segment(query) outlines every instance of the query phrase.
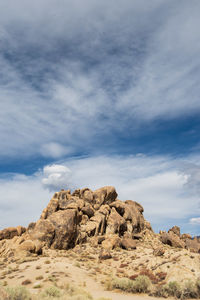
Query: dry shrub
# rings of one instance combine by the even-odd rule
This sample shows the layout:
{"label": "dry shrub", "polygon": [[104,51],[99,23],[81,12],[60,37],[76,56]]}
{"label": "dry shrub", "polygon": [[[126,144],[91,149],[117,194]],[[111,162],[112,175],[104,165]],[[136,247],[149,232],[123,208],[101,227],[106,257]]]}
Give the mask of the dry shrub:
{"label": "dry shrub", "polygon": [[139,293],[144,293],[148,292],[151,285],[151,283],[148,277],[147,276],[139,275],[135,280],[131,280],[127,278],[116,278],[112,280],[112,288],[115,289],[113,288],[119,289],[126,292]]}
{"label": "dry shrub", "polygon": [[152,271],[148,269],[143,269],[140,271],[140,275],[143,275],[148,277],[151,281],[151,282],[155,284],[159,282],[158,278],[154,275]]}
{"label": "dry shrub", "polygon": [[7,288],[6,291],[7,292],[9,296],[9,300],[31,300],[31,296],[29,292],[25,287],[19,286],[20,287]]}

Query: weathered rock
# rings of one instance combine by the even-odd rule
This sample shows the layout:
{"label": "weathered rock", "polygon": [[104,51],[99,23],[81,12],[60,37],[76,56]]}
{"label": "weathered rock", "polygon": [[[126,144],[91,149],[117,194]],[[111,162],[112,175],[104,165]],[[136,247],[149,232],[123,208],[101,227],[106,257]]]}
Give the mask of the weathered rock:
{"label": "weathered rock", "polygon": [[106,225],[106,219],[105,215],[101,214],[103,213],[96,212],[94,216],[90,218],[90,221],[95,224],[95,233],[93,234],[97,235],[99,234],[101,235],[105,233]]}
{"label": "weathered rock", "polygon": [[117,248],[121,246],[121,238],[120,240],[119,236],[115,235],[114,236],[110,236],[106,238],[106,239],[102,241],[102,248],[107,250],[111,250],[115,248]]}
{"label": "weathered rock", "polygon": [[179,238],[179,236],[177,236],[174,232],[170,231],[169,233],[163,232],[160,234],[160,239],[163,244],[165,244],[169,245],[173,247],[180,248],[185,248],[185,244],[184,241]]}
{"label": "weathered rock", "polygon": [[84,199],[85,202],[93,203],[93,194],[92,190],[89,189],[89,188],[85,188],[81,190],[80,193],[80,197]]}
{"label": "weathered rock", "polygon": [[55,249],[68,249],[74,246],[77,237],[77,233],[78,215],[77,210],[71,209],[67,209],[69,210],[58,211],[51,215],[48,219],[53,225],[55,229],[55,234],[51,247]]}
{"label": "weathered rock", "polygon": [[111,186],[105,186],[107,187],[103,187],[94,191],[93,194],[94,201],[100,205],[105,204],[109,204],[114,201],[117,197],[117,194],[115,188]]}
{"label": "weathered rock", "polygon": [[110,204],[111,209],[113,207],[114,207],[118,213],[122,216],[124,215],[125,209],[125,203],[123,201],[117,200],[113,202]]}
{"label": "weathered rock", "polygon": [[197,239],[192,239],[194,240],[190,239],[186,239],[185,242],[187,250],[188,248],[191,252],[196,253],[200,253],[200,244]]}
{"label": "weathered rock", "polygon": [[41,219],[39,220],[38,220],[34,228],[30,233],[29,231],[29,235],[32,240],[38,240],[45,243],[48,247],[50,247],[53,241],[55,233],[55,227],[49,219]]}
{"label": "weathered rock", "polygon": [[46,219],[53,213],[57,211],[59,203],[58,199],[53,197],[50,201],[46,208],[43,211],[40,218],[42,219]]}
{"label": "weathered rock", "polygon": [[117,210],[113,207],[109,216],[107,220],[106,234],[114,234],[118,233],[120,236],[124,234],[124,233],[127,229],[126,223],[124,218],[120,216],[120,214],[116,211]]}
{"label": "weathered rock", "polygon": [[155,249],[154,248],[153,254],[156,256],[163,256],[165,252],[165,250],[163,248],[159,247]]}
{"label": "weathered rock", "polygon": [[22,250],[34,253],[36,248],[36,247],[33,241],[31,240],[27,240],[25,241],[19,245],[19,249]]}
{"label": "weathered rock", "polygon": [[[36,253],[40,254],[45,248],[62,249],[68,249],[73,247],[80,243],[84,243],[89,240],[92,244],[92,237],[94,237],[94,244],[98,247],[102,242],[102,247],[106,249],[111,249],[121,246],[121,237],[128,243],[125,239],[130,239],[132,243],[128,248],[134,248],[132,239],[135,234],[135,239],[141,239],[138,235],[144,228],[145,221],[143,215],[143,209],[141,205],[134,201],[128,200],[124,202],[117,199],[117,194],[115,188],[111,186],[106,186],[93,192],[90,188],[78,189],[71,194],[69,190],[62,190],[54,194],[46,208],[44,209],[40,218],[36,223],[30,223],[26,231],[25,227],[7,228],[0,232],[0,239],[13,239],[13,244],[19,250]],[[2,244],[0,247],[4,253],[7,246]]]}
{"label": "weathered rock", "polygon": [[130,238],[123,238],[121,242],[121,244],[122,248],[127,250],[130,249],[136,249],[136,241]]}
{"label": "weathered rock", "polygon": [[185,234],[187,233],[181,235],[181,239],[185,240],[188,239],[192,239],[192,236],[189,234]]}
{"label": "weathered rock", "polygon": [[128,201],[125,201],[125,211],[123,216],[126,221],[130,221],[131,223],[133,232],[139,232],[144,229],[144,218],[142,214],[143,208],[136,202],[130,200],[126,200]]}
{"label": "weathered rock", "polygon": [[11,239],[15,236],[18,236],[18,231],[16,227],[10,227],[6,228],[0,231],[0,240],[7,239]]}
{"label": "weathered rock", "polygon": [[168,233],[172,232],[178,236],[180,237],[180,227],[176,226],[174,226],[170,229],[169,229]]}
{"label": "weathered rock", "polygon": [[26,228],[22,226],[18,226],[16,227],[18,234],[18,236],[21,236],[25,231],[26,233]]}
{"label": "weathered rock", "polygon": [[88,203],[86,203],[86,204],[82,209],[83,214],[87,215],[90,219],[92,216],[94,216],[95,211],[92,206],[93,205],[91,205]]}

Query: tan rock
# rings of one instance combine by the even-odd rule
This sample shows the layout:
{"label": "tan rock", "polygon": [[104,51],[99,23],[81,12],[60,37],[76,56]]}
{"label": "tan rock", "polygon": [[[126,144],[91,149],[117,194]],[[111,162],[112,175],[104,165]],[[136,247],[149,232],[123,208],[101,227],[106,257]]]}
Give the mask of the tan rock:
{"label": "tan rock", "polygon": [[170,233],[162,232],[160,235],[160,239],[163,244],[165,244],[169,245],[173,247],[180,248],[185,248],[185,244],[184,241],[179,238],[179,236],[178,236],[172,231],[168,232]]}
{"label": "tan rock", "polygon": [[21,236],[25,231],[26,233],[26,228],[22,226],[18,226],[16,227],[18,234],[18,236]]}
{"label": "tan rock", "polygon": [[45,243],[49,248],[52,243],[54,238],[55,231],[55,227],[52,222],[51,223],[49,219],[42,219],[38,220],[34,228],[29,234],[31,239],[34,240],[38,240]]}
{"label": "tan rock", "polygon": [[120,240],[119,236],[115,235],[114,236],[110,236],[105,238],[106,239],[102,241],[102,248],[107,250],[111,250],[113,249],[121,246],[121,238]]}
{"label": "tan rock", "polygon": [[106,186],[104,187],[103,187],[94,191],[93,193],[93,197],[96,204],[97,203],[101,205],[104,204],[109,204],[117,199],[117,194],[115,188],[111,186]]}
{"label": "tan rock", "polygon": [[34,253],[36,248],[36,247],[33,241],[31,240],[27,240],[25,241],[19,245],[19,249],[22,250]]}
{"label": "tan rock", "polygon": [[133,231],[134,233],[139,232],[143,230],[144,228],[144,222],[145,222],[144,218],[142,214],[143,208],[138,203],[131,200],[127,200],[126,202],[125,200],[125,211],[123,216],[126,221],[130,221],[132,225]]}
{"label": "tan rock", "polygon": [[195,240],[190,239],[186,239],[185,242],[187,250],[188,248],[191,252],[196,253],[200,253],[200,244],[196,238],[196,240],[194,239]]}
{"label": "tan rock", "polygon": [[188,239],[192,239],[192,236],[189,234],[185,234],[187,233],[181,235],[181,239],[185,240]]}
{"label": "tan rock", "polygon": [[107,220],[106,234],[112,234],[119,233],[119,235],[123,235],[124,233],[127,229],[127,227],[125,219],[122,217],[120,215],[116,210],[114,207],[112,207],[111,212]]}
{"label": "tan rock", "polygon": [[16,227],[10,227],[6,228],[0,231],[0,240],[7,239],[11,239],[15,236],[18,236],[18,231]]}
{"label": "tan rock", "polygon": [[121,244],[122,248],[127,250],[130,249],[136,249],[136,241],[130,238],[123,238],[121,242]]}
{"label": "tan rock", "polygon": [[45,219],[49,217],[52,213],[56,212],[58,208],[59,202],[57,198],[52,198],[47,206],[43,211],[41,215],[40,219]]}
{"label": "tan rock", "polygon": [[113,207],[114,207],[118,213],[122,216],[124,215],[125,209],[125,203],[123,201],[117,200],[113,202],[110,204],[111,209]]}
{"label": "tan rock", "polygon": [[156,256],[163,256],[165,252],[165,250],[163,248],[159,247],[155,249],[154,248],[153,255]]}
{"label": "tan rock", "polygon": [[74,247],[77,237],[78,233],[77,234],[78,215],[77,210],[71,209],[63,210],[59,211],[58,211],[51,215],[48,219],[53,225],[55,229],[55,235],[53,239],[53,243],[52,243],[51,247],[55,249],[68,249],[72,247]]}
{"label": "tan rock", "polygon": [[169,229],[168,233],[172,232],[178,236],[180,237],[180,227],[176,226],[174,226],[170,229]]}
{"label": "tan rock", "polygon": [[95,211],[92,206],[93,205],[91,205],[88,203],[86,203],[84,207],[82,209],[83,214],[87,215],[90,219],[92,216],[94,216]]}

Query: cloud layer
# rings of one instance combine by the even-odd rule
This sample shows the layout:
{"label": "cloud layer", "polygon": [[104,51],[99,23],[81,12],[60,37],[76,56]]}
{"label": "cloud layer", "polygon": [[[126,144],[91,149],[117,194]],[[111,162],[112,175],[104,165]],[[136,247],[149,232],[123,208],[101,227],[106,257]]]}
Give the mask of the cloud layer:
{"label": "cloud layer", "polygon": [[28,156],[39,155],[56,158],[79,152],[97,151],[103,151],[110,140],[116,140],[118,135],[127,136],[127,131],[132,133],[132,138],[140,133],[140,126],[158,119],[173,119],[199,112],[200,108],[199,93],[199,52],[200,48],[199,17],[198,13],[200,6],[199,1],[181,1],[169,1],[153,0],[149,3],[140,0],[114,1],[80,1],[25,1],[15,2],[10,0],[0,3],[0,71],[2,80],[0,86],[0,120],[1,156],[20,157],[24,147],[23,155]]}

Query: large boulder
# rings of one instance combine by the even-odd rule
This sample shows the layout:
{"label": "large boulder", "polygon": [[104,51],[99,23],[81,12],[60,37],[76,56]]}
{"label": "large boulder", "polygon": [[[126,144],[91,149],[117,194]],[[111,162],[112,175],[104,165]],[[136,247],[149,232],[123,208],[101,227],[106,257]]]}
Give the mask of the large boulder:
{"label": "large boulder", "polygon": [[163,244],[166,244],[173,247],[178,248],[185,248],[185,244],[183,240],[181,240],[179,236],[172,231],[167,232],[169,233],[163,232],[160,234],[160,239]]}
{"label": "large boulder", "polygon": [[0,240],[7,239],[12,239],[13,237],[22,235],[26,230],[26,228],[21,226],[16,226],[18,227],[9,227],[4,229],[0,231]]}
{"label": "large boulder", "polygon": [[111,186],[107,186],[96,190],[93,193],[93,198],[96,204],[100,205],[99,206],[103,204],[109,204],[117,199],[117,194],[115,188]]}
{"label": "large boulder", "polygon": [[55,227],[52,222],[48,219],[41,219],[37,221],[35,226],[32,231],[31,229],[28,233],[29,236],[28,239],[37,240],[38,240],[45,243],[44,244],[48,247],[50,247],[53,241],[55,234]]}
{"label": "large boulder", "polygon": [[51,215],[48,219],[53,225],[55,229],[55,234],[51,247],[55,249],[68,249],[74,246],[77,237],[77,233],[78,215],[77,210],[73,209],[68,209],[70,210],[63,210],[58,211]]}
{"label": "large boulder", "polygon": [[127,227],[125,219],[118,213],[114,207],[112,207],[111,212],[107,220],[106,234],[114,234],[118,233],[121,237],[127,229]]}
{"label": "large boulder", "polygon": [[181,236],[180,231],[180,227],[176,226],[174,226],[170,229],[169,229],[168,233],[172,232],[178,236],[180,237]]}

